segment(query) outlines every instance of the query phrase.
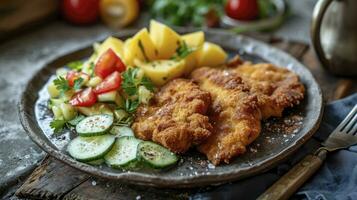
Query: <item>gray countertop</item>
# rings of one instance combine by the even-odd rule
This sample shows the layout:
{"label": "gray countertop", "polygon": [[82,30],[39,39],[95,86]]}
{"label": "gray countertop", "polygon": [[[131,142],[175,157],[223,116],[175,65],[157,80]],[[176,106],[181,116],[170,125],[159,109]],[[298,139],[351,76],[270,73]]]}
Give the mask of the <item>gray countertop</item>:
{"label": "gray countertop", "polygon": [[[45,63],[58,56],[91,44],[94,41],[102,39],[114,32],[102,25],[96,25],[88,27],[78,27],[72,26],[60,21],[57,21],[50,24],[19,36],[10,40],[0,44],[0,155],[0,194],[11,184],[15,183],[17,178],[22,176],[32,170],[45,154],[30,140],[22,128],[17,115],[17,104],[20,94],[26,83],[35,72]],[[303,0],[297,1],[289,0],[292,11],[285,24],[278,30],[274,34],[278,36],[293,40],[309,42],[309,25],[312,11],[315,0]]]}

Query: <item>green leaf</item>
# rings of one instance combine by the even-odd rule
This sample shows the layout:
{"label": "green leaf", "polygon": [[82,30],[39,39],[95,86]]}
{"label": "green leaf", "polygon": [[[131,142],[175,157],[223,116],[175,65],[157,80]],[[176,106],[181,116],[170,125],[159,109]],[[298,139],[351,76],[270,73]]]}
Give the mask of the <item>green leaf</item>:
{"label": "green leaf", "polygon": [[125,105],[125,109],[128,113],[132,113],[135,112],[138,107],[140,103],[138,99],[134,100],[126,99]]}
{"label": "green leaf", "polygon": [[123,80],[122,87],[126,94],[128,94],[130,96],[137,94],[137,87],[135,77],[136,79],[137,70],[139,69],[135,68],[129,68],[122,74],[123,78]]}
{"label": "green leaf", "polygon": [[74,82],[74,87],[73,85],[74,90],[80,90],[83,83],[84,79],[80,77],[81,78],[76,79]]}
{"label": "green leaf", "polygon": [[182,41],[179,46],[176,50],[176,54],[170,59],[182,59],[189,55],[190,54],[194,51],[196,50],[192,48],[190,48],[188,47],[185,41]]}
{"label": "green leaf", "polygon": [[66,125],[66,121],[64,120],[63,120],[58,119],[54,120],[50,122],[50,126],[54,131],[54,133],[58,133],[63,130],[64,126]]}
{"label": "green leaf", "polygon": [[82,69],[83,65],[83,61],[74,61],[67,64],[67,66],[73,70],[80,71]]}
{"label": "green leaf", "polygon": [[149,91],[153,92],[155,88],[155,87],[150,79],[144,76],[141,81],[141,85],[145,86]]}
{"label": "green leaf", "polygon": [[62,95],[67,91],[71,89],[71,88],[68,83],[68,81],[64,78],[60,76],[61,77],[59,77],[53,81],[54,85],[56,86],[57,90],[59,90],[61,95]]}

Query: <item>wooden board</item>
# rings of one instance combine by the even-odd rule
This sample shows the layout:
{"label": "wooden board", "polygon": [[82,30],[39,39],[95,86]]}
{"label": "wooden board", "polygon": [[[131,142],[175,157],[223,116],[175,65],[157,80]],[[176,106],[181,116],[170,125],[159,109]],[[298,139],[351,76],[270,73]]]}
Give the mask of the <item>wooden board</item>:
{"label": "wooden board", "polygon": [[[189,195],[202,189],[177,190],[167,189],[158,189],[147,187],[129,185],[116,181],[105,180],[92,177],[66,165],[50,157],[46,157],[42,163],[28,178],[21,187],[17,190],[16,195],[21,198],[48,199],[138,199],[188,199]],[[348,79],[342,79],[331,75],[322,69],[319,64],[312,49],[310,49],[308,45],[296,42],[283,41],[271,38],[265,40],[278,48],[280,48],[294,56],[308,66],[321,86],[326,102],[341,98],[357,91],[357,84],[356,80]]]}

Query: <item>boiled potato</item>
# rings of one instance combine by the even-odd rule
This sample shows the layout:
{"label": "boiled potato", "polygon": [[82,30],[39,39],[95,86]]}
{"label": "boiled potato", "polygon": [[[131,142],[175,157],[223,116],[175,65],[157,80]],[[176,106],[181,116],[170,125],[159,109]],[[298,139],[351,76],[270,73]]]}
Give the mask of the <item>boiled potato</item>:
{"label": "boiled potato", "polygon": [[212,67],[222,65],[226,61],[227,55],[225,51],[219,46],[215,44],[209,42],[205,42],[201,48],[198,51],[196,55],[197,56],[198,66],[205,66]]}
{"label": "boiled potato", "polygon": [[124,58],[124,52],[123,47],[124,49],[124,44],[121,40],[114,37],[109,37],[98,47],[97,52],[98,57],[108,50],[110,47],[120,58]]}
{"label": "boiled potato", "polygon": [[199,32],[195,32],[183,35],[181,38],[188,46],[189,47],[193,48],[202,46],[203,45],[205,40],[205,36],[203,31],[197,31]]}
{"label": "boiled potato", "polygon": [[150,62],[144,62],[137,60],[135,62],[136,66],[137,66],[142,69],[147,77],[151,79],[151,80],[155,85],[160,86],[173,79],[180,76],[184,73],[185,69],[185,60],[178,60],[180,61],[172,60],[158,60]]}
{"label": "boiled potato", "polygon": [[181,39],[179,35],[177,33],[167,26],[154,20],[151,20],[150,25],[150,36],[155,46],[158,51],[158,58],[161,59],[168,59],[172,57],[176,51],[176,50],[181,43]]}
{"label": "boiled potato", "polygon": [[146,28],[144,28],[135,35],[130,39],[125,42],[124,49],[124,53],[125,63],[128,65],[133,65],[135,59],[138,59],[142,61],[149,61],[157,59],[157,55],[158,53],[154,45]]}
{"label": "boiled potato", "polygon": [[198,51],[193,51],[193,52],[184,58],[185,62],[185,72],[184,72],[186,75],[191,73],[197,66],[197,55]]}

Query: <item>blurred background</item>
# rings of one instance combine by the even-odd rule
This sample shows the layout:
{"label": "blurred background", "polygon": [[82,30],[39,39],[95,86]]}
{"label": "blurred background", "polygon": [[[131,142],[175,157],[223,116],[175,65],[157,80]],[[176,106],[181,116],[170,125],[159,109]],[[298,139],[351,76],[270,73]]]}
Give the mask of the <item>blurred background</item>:
{"label": "blurred background", "polygon": [[[76,27],[91,29],[96,26],[99,31],[105,30],[118,31],[130,27],[130,28],[144,26],[152,17],[172,26],[176,26],[214,28],[224,29],[238,33],[259,32],[271,33],[284,38],[305,42],[309,42],[309,26],[313,9],[316,0],[239,0],[182,0],[178,1],[172,0],[58,0],[34,0],[30,1],[22,0],[0,0],[0,41],[13,38],[15,36],[42,26],[55,23],[58,29],[72,29]],[[53,32],[54,36],[59,33]]]}

